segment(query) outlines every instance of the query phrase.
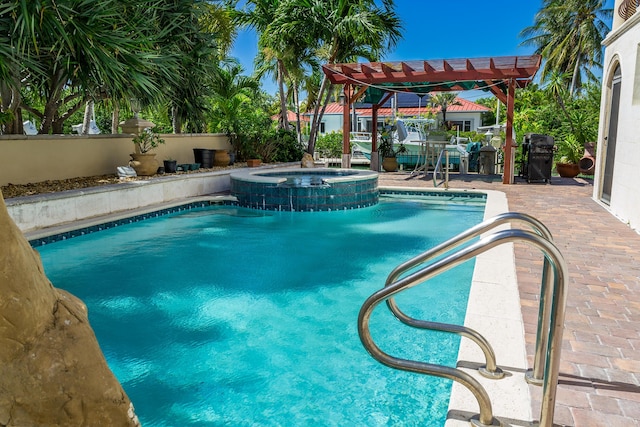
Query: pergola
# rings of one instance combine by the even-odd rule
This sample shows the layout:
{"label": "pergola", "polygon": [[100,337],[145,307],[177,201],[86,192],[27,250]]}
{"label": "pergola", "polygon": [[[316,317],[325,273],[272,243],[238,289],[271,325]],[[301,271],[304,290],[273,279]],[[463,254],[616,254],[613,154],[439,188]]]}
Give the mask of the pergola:
{"label": "pergola", "polygon": [[505,160],[503,179],[504,184],[513,184],[513,119],[515,87],[525,87],[533,78],[540,66],[541,58],[538,54],[530,56],[515,56],[387,62],[328,64],[323,66],[323,70],[331,83],[344,85],[343,90],[345,101],[343,105],[343,152],[342,161],[343,167],[350,167],[350,159],[349,140],[351,124],[349,111],[352,103],[365,95],[365,103],[372,103],[372,117],[374,125],[372,131],[372,167],[374,167],[373,157],[377,157],[377,111],[389,98],[395,92],[408,92],[421,93],[480,89],[492,92],[506,107],[506,127]]}

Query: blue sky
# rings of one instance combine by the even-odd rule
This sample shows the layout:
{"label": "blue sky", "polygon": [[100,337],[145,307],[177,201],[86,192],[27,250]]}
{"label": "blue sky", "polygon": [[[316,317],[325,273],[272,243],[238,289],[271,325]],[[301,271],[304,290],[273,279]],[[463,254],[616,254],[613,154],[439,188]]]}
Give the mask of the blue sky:
{"label": "blue sky", "polygon": [[[403,38],[394,49],[381,59],[392,61],[518,55],[525,55],[533,53],[533,48],[520,46],[522,39],[518,36],[522,29],[533,24],[534,17],[542,5],[542,0],[525,0],[521,1],[505,0],[460,0],[456,1],[444,0],[396,0],[396,10],[403,23]],[[257,35],[250,31],[243,31],[239,35],[230,54],[239,59],[247,74],[253,72],[253,62],[257,49]],[[273,95],[276,91],[276,85],[269,76],[262,81],[263,89]],[[475,96],[488,96],[470,93],[465,98],[471,99]],[[607,7],[613,7],[614,0],[608,0]]]}

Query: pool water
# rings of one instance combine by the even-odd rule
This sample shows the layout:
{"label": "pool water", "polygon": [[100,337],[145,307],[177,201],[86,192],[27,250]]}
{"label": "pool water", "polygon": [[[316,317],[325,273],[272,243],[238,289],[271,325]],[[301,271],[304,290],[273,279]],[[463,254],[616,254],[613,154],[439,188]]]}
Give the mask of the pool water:
{"label": "pool water", "polygon": [[[430,203],[419,199],[382,197],[378,206],[341,212],[296,213],[255,211],[236,207],[211,207],[147,220],[39,247],[46,272],[53,284],[80,297],[88,305],[90,321],[109,364],[135,406],[143,426],[390,426],[403,425],[442,426],[445,421],[451,385],[450,381],[390,369],[374,361],[362,347],[357,334],[357,315],[362,302],[382,284],[394,266],[481,221],[483,206],[476,203]],[[398,304],[408,314],[430,320],[463,324],[474,262],[468,262],[397,297]],[[371,333],[384,350],[401,357],[455,366],[459,337],[418,330],[400,324],[382,305],[371,317]]]}

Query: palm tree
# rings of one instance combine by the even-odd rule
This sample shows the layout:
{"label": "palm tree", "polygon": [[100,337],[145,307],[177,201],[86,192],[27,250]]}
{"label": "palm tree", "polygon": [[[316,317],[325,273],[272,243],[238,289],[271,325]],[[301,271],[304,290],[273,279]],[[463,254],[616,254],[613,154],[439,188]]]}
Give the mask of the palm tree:
{"label": "palm tree", "polygon": [[266,64],[271,64],[268,68],[275,71],[276,78],[280,102],[280,114],[279,127],[288,129],[286,98],[284,86],[285,72],[284,58],[287,47],[287,43],[290,39],[282,36],[278,37],[275,34],[274,22],[280,12],[280,8],[283,3],[281,0],[247,0],[244,9],[239,11],[234,11],[234,21],[240,25],[247,26],[256,30],[259,35],[259,50],[261,57],[257,59],[258,64],[263,68],[263,73]]}
{"label": "palm tree", "polygon": [[592,68],[602,68],[601,62],[603,52],[601,44],[610,29],[606,23],[612,18],[613,9],[605,9],[606,0],[545,0],[542,8],[536,15],[533,25],[524,29],[520,36],[526,38],[521,45],[537,47],[535,53],[542,55],[545,62],[541,71],[541,77],[543,81],[553,73],[569,73],[570,78],[565,82],[571,96],[581,87],[583,80],[582,73],[589,79],[594,79]]}
{"label": "palm tree", "polygon": [[[401,37],[401,23],[394,9],[394,0],[383,0],[379,2],[372,0],[297,0],[284,4],[280,10],[275,27],[280,32],[294,35],[302,39],[301,43],[313,49],[325,52],[324,61],[330,63],[353,61],[360,57],[373,61],[378,59],[386,50],[394,46]],[[307,151],[313,153],[322,117],[332,91],[328,79],[323,74],[314,110]]]}
{"label": "palm tree", "polygon": [[[45,106],[40,110],[20,102],[17,108],[26,109],[41,119],[40,133],[61,133],[64,121],[74,112],[83,107],[88,99],[101,99],[107,96],[126,97],[133,92],[151,94],[159,92],[159,76],[171,74],[174,69],[175,58],[158,55],[155,42],[165,29],[156,27],[153,14],[165,7],[166,0],[114,0],[107,2],[84,0],[11,0],[8,9],[0,9],[1,34],[9,34],[10,45],[16,48],[19,64],[18,74],[20,86],[39,96]],[[10,6],[16,6],[11,13]],[[37,61],[38,67],[31,67]]]}
{"label": "palm tree", "polygon": [[173,132],[181,134],[183,125],[191,132],[202,132],[204,125],[205,100],[208,90],[208,76],[214,73],[214,65],[220,58],[225,56],[234,38],[235,32],[228,9],[199,0],[173,0],[162,13],[158,14],[159,22],[162,27],[169,26],[173,31],[165,31],[163,36],[157,43],[165,55],[179,58],[177,74],[163,81],[164,97],[170,108]]}
{"label": "palm tree", "polygon": [[241,110],[244,104],[251,102],[251,94],[259,89],[259,82],[254,78],[242,75],[243,70],[239,63],[235,61],[227,61],[216,67],[215,71],[211,80],[211,89],[213,93],[211,100],[213,110],[218,113],[221,130],[226,133],[238,156],[242,158],[240,132]]}
{"label": "palm tree", "polygon": [[457,98],[458,92],[440,92],[431,96],[431,102],[435,105],[440,107],[443,117],[443,122],[446,126],[447,121],[446,118],[446,113],[449,107],[453,105],[461,105]]}
{"label": "palm tree", "polygon": [[[383,52],[394,45],[400,37],[401,24],[394,10],[394,0],[246,0],[248,7],[237,13],[237,22],[255,28],[260,35],[260,51],[267,47],[272,55],[279,88],[281,115],[286,115],[286,102],[284,86],[286,79],[295,87],[297,78],[291,79],[295,75],[300,76],[299,71],[305,67],[306,58],[316,57],[324,62],[335,63],[363,57],[372,60],[378,59]],[[312,153],[324,109],[328,101],[331,90],[327,77],[323,75],[318,93],[312,97],[318,100],[315,104],[308,151]],[[287,126],[284,119],[282,125]],[[318,52],[325,52],[324,56]]]}

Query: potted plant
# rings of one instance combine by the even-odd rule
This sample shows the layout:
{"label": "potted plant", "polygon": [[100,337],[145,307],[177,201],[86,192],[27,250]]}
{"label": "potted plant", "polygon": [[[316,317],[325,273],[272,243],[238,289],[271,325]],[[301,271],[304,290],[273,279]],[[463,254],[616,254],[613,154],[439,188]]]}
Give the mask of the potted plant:
{"label": "potted plant", "polygon": [[563,139],[556,144],[556,152],[554,156],[556,163],[556,170],[561,177],[576,177],[580,172],[579,163],[584,153],[584,144],[580,143],[578,139],[575,135],[569,133],[564,135]]}
{"label": "potted plant", "polygon": [[156,154],[149,152],[165,142],[159,135],[149,128],[146,128],[134,136],[133,141],[135,148],[135,153],[131,154],[132,159],[130,162],[130,166],[136,171],[137,175],[144,176],[153,175],[157,172],[159,165],[158,161],[155,158]]}
{"label": "potted plant", "polygon": [[166,173],[175,173],[176,171],[177,165],[177,161],[171,158],[170,158],[163,160],[164,168]]}
{"label": "potted plant", "polygon": [[261,159],[247,159],[247,166],[250,167],[257,167],[261,165]]}
{"label": "potted plant", "polygon": [[400,143],[397,148],[394,147],[393,138],[393,133],[396,129],[395,124],[386,123],[380,133],[380,143],[378,147],[379,155],[383,158],[382,167],[385,171],[390,172],[396,171],[398,169],[397,154],[400,153],[406,152],[406,147]]}

